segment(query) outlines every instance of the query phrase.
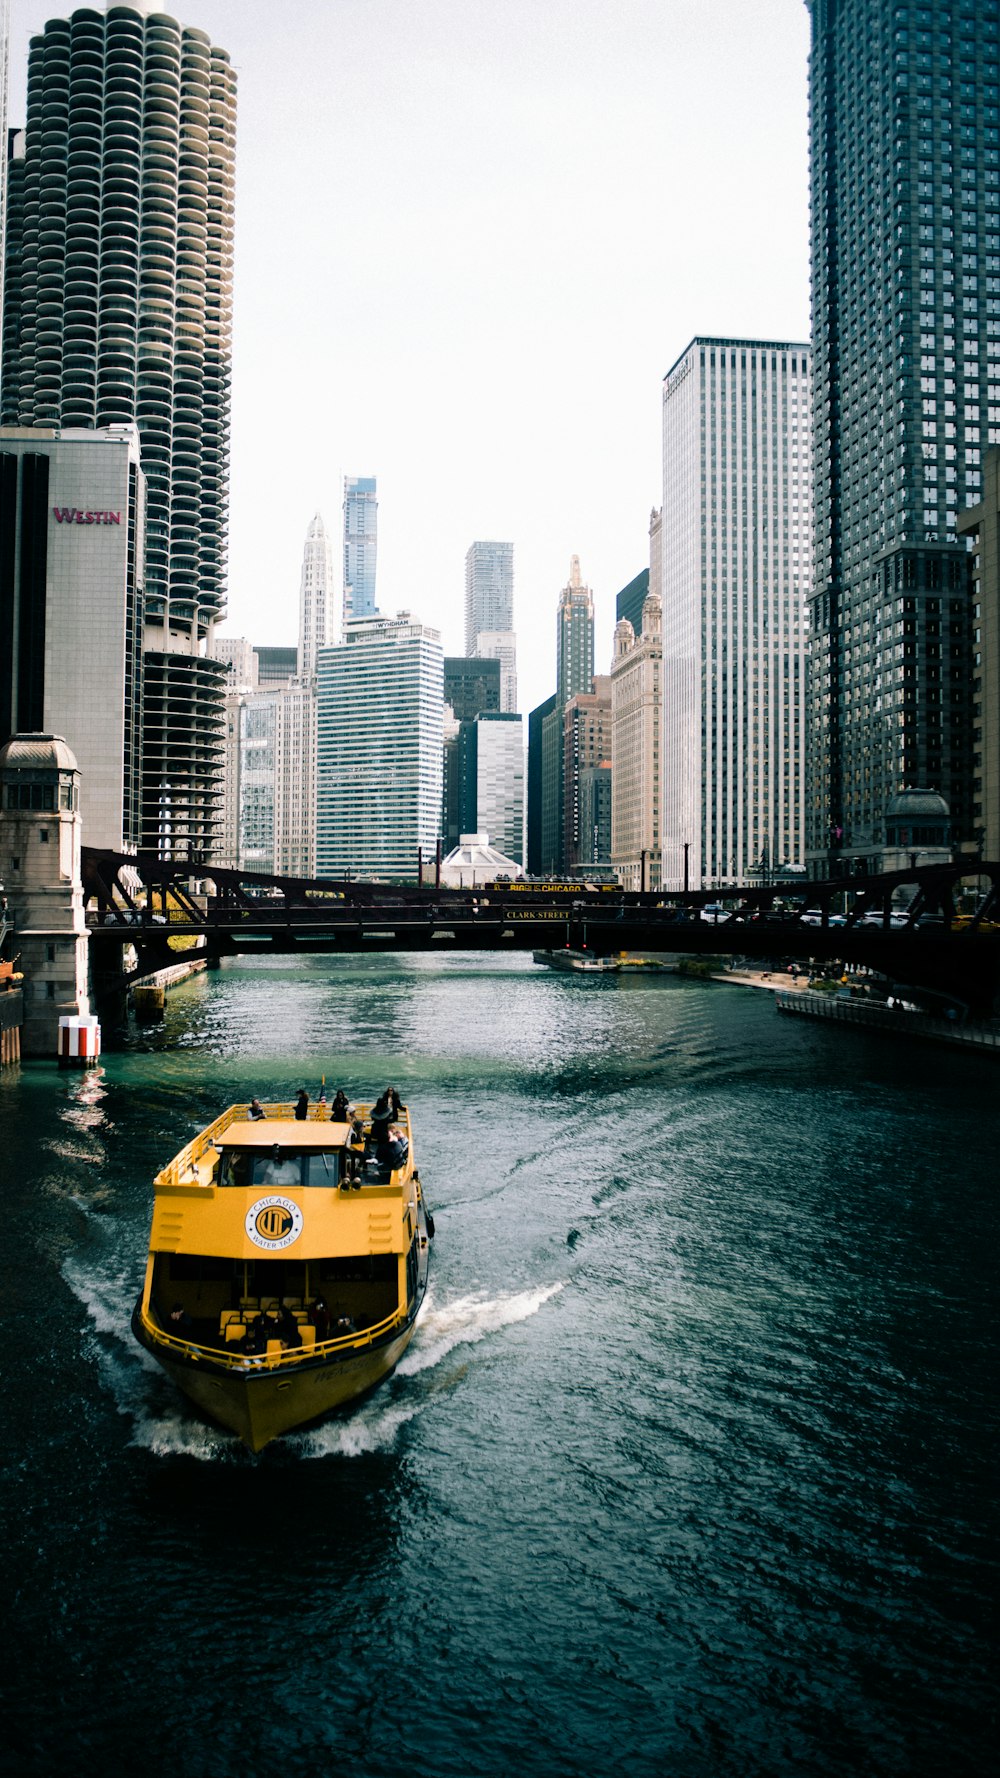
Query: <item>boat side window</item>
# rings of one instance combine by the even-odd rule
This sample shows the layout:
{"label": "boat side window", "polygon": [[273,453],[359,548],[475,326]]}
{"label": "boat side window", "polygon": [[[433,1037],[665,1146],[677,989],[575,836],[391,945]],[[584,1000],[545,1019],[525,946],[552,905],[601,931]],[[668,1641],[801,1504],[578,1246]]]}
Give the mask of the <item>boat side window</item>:
{"label": "boat side window", "polygon": [[339,1178],[339,1155],[336,1151],[319,1150],[303,1157],[305,1164],[303,1170],[303,1184],[312,1186],[337,1185]]}
{"label": "boat side window", "polygon": [[245,1151],[229,1149],[223,1152],[220,1165],[220,1183],[222,1187],[244,1188],[251,1183],[251,1156]]}

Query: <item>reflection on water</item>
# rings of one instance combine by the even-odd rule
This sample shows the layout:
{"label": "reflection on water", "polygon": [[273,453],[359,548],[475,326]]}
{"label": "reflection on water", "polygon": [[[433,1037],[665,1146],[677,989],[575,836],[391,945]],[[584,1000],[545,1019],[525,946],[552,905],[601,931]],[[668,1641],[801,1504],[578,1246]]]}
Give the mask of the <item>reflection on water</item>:
{"label": "reflection on water", "polygon": [[[286,1774],[349,1765],[358,1772],[690,1775],[908,1775],[982,1772],[993,1703],[990,1564],[997,1554],[990,1465],[998,1302],[993,1220],[994,1065],[780,1020],[769,997],[653,976],[586,980],[540,970],[526,958],[315,959],[236,962],[171,992],[163,1027],[135,1033],[84,1076],[31,1063],[0,1077],[7,1242],[0,1244],[11,1503],[5,1545],[16,1635],[3,1693],[16,1768],[46,1774],[68,1755],[85,1772],[148,1757],[150,1714],[177,1770],[218,1775],[277,1760]],[[129,1337],[129,1316],[143,1276],[152,1173],[228,1101],[320,1088],[363,1095],[394,1080],[413,1109],[416,1155],[437,1222],[432,1285],[413,1344],[390,1382],[357,1407],[251,1456],[228,1434],[204,1422]]]}

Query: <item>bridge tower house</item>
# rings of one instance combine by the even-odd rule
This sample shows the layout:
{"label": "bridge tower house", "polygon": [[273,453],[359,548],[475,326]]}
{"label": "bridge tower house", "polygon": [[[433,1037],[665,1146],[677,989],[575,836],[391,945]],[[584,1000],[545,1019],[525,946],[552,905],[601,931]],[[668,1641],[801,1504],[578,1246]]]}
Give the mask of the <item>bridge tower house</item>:
{"label": "bridge tower house", "polygon": [[62,737],[37,733],[15,734],[0,751],[0,876],[5,884],[13,935],[8,937],[8,949],[20,954],[19,967],[24,976],[24,1022],[21,1045],[25,1054],[56,1054],[60,1033],[60,1019],[89,1019],[88,938],[85,924],[81,864],[81,821],[79,809],[79,770],[75,756]]}

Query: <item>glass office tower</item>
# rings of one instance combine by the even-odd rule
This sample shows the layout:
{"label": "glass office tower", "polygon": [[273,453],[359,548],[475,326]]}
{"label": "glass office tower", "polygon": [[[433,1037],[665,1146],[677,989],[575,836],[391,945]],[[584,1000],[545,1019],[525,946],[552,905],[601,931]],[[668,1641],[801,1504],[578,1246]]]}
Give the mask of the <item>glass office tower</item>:
{"label": "glass office tower", "polygon": [[981,498],[981,453],[1000,438],[1000,115],[997,0],[808,0],[812,24],[810,83],[815,505],[816,549],[812,604],[810,866],[815,873],[853,874],[879,869],[888,801],[907,785],[936,788],[948,799],[957,836],[969,831],[972,800],[972,609],[966,550],[956,537],[956,515]]}
{"label": "glass office tower", "polygon": [[477,639],[481,632],[510,632],[513,628],[513,546],[512,542],[478,541],[470,545],[465,558],[465,628],[466,654],[471,656],[477,653]]}
{"label": "glass office tower", "polygon": [[372,616],[376,613],[377,518],[377,490],[375,477],[345,476],[343,508],[343,620]]}
{"label": "glass office tower", "polygon": [[441,829],[443,758],[443,655],[439,633],[403,611],[394,619],[355,619],[344,627],[342,643],[318,652],[317,829],[316,862],[319,875],[375,877],[393,881],[416,881],[418,853],[432,860]]}

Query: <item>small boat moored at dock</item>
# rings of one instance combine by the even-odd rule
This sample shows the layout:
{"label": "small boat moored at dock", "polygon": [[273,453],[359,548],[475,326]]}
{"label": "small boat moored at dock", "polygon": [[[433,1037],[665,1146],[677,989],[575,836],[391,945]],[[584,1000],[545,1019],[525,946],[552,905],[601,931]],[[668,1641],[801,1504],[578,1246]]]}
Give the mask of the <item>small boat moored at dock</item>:
{"label": "small boat moored at dock", "polygon": [[184,1147],[155,1178],[152,1226],[144,1289],[132,1316],[133,1335],[198,1407],[258,1452],[269,1440],[364,1395],[392,1372],[409,1343],[426,1289],[432,1224],[415,1167],[409,1113],[401,1107],[396,1119],[398,1141],[371,1154],[370,1121],[366,1148],[351,1147],[351,1125],[331,1121],[323,1104],[302,1121],[289,1105],[269,1104],[252,1114],[248,1105],[232,1105]]}
{"label": "small boat moored at dock", "polygon": [[567,946],[560,949],[546,950],[534,950],[533,955],[534,960],[556,970],[586,973],[596,973],[613,971],[619,966],[614,958],[596,955],[589,951],[580,951]]}

